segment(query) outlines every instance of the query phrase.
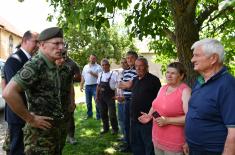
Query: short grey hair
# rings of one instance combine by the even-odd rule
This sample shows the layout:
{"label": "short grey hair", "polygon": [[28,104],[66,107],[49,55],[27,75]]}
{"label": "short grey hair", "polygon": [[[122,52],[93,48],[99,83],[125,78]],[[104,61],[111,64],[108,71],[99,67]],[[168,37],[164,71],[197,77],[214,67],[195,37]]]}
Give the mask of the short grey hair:
{"label": "short grey hair", "polygon": [[140,61],[144,63],[144,65],[148,68],[149,67],[148,62],[149,61],[145,58],[141,56],[139,56],[136,60],[136,61]]}
{"label": "short grey hair", "polygon": [[219,62],[222,63],[224,59],[224,48],[222,44],[218,40],[214,39],[206,38],[207,39],[203,39],[198,41],[193,44],[191,48],[192,50],[198,47],[201,47],[203,51],[206,55],[218,54],[219,58]]}
{"label": "short grey hair", "polygon": [[104,64],[109,64],[110,66],[109,60],[105,58],[104,57],[101,61],[101,64],[106,63]]}

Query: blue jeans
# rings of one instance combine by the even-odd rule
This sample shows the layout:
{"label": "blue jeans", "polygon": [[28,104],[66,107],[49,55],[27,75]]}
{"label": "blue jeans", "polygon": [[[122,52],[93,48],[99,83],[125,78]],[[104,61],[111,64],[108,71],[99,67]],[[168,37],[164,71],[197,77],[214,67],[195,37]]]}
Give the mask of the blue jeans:
{"label": "blue jeans", "polygon": [[125,131],[124,126],[125,128],[124,121],[124,103],[118,103],[118,121],[120,128],[122,134],[125,135]]}
{"label": "blue jeans", "polygon": [[205,151],[201,151],[193,150],[189,148],[189,155],[222,155],[222,152],[215,152]]}
{"label": "blue jeans", "polygon": [[[95,84],[93,85],[86,85],[85,88],[86,103],[87,105],[87,115],[88,117],[92,117],[93,116],[92,105],[92,95],[94,99],[95,102],[96,90],[97,85]],[[96,118],[99,119],[100,119],[100,114],[99,109],[96,103]]]}
{"label": "blue jeans", "polygon": [[23,137],[23,133],[22,129],[24,126],[24,124],[8,124],[10,139],[10,150],[9,155],[24,155],[24,148]]}
{"label": "blue jeans", "polygon": [[129,97],[125,97],[124,112],[124,116],[123,114],[124,118],[124,126],[125,136],[124,134],[125,142],[126,140],[128,146],[130,147],[130,106],[131,98]]}
{"label": "blue jeans", "polygon": [[152,123],[142,124],[138,122],[134,121],[131,121],[130,134],[131,132],[131,147],[133,154],[134,155],[154,155],[154,149],[152,141]]}

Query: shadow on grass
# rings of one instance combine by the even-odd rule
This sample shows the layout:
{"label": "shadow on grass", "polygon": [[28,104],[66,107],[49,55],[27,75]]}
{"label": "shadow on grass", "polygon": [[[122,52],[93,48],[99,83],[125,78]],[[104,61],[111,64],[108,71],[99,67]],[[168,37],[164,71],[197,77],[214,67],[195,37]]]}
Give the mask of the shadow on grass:
{"label": "shadow on grass", "polygon": [[63,155],[128,155],[130,154],[122,153],[118,152],[116,148],[119,144],[117,141],[118,135],[112,135],[110,132],[104,135],[100,135],[99,132],[100,134],[101,125],[102,125],[100,120],[90,119],[85,120],[86,114],[86,105],[84,104],[79,104],[76,109],[75,114],[75,123],[76,127],[75,136],[78,142],[77,144],[73,145],[66,143],[66,144],[63,151]]}

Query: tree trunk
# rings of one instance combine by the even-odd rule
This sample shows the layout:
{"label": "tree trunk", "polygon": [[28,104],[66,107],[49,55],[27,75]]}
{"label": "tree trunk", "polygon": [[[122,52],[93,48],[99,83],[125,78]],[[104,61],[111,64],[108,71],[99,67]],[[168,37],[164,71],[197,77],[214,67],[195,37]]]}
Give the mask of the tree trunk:
{"label": "tree trunk", "polygon": [[187,0],[183,0],[179,1],[173,0],[171,4],[172,8],[172,14],[174,19],[175,27],[176,45],[179,61],[183,63],[187,71],[186,82],[189,86],[192,86],[196,78],[197,74],[193,69],[193,65],[191,62],[191,60],[193,52],[191,49],[192,44],[196,41],[199,40],[199,30],[196,24],[195,16],[195,12],[196,2],[192,4],[190,4],[194,1]]}

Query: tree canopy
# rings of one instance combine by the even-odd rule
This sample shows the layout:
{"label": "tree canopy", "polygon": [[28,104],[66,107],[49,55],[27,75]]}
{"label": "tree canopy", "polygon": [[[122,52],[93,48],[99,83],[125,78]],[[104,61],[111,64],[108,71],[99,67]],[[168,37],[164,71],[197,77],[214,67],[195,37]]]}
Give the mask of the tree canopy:
{"label": "tree canopy", "polygon": [[[192,56],[191,45],[198,40],[205,37],[214,38],[221,40],[225,47],[226,51],[226,63],[228,64],[233,61],[233,66],[229,66],[234,68],[234,59],[235,51],[233,47],[235,40],[234,23],[235,19],[235,0],[155,0],[49,0],[50,4],[54,7],[55,11],[59,11],[60,15],[58,19],[60,25],[66,30],[73,28],[82,32],[85,32],[91,28],[94,28],[98,31],[105,27],[106,28],[110,28],[110,19],[114,18],[115,15],[118,10],[125,10],[126,14],[125,19],[125,24],[129,31],[129,36],[141,39],[146,36],[151,36],[153,40],[150,45],[150,48],[155,51],[158,59],[156,60],[169,59],[177,59],[184,64],[187,69],[187,82],[191,85],[196,76],[193,70],[192,64],[190,60]],[[170,61],[165,61],[166,63]]]}

